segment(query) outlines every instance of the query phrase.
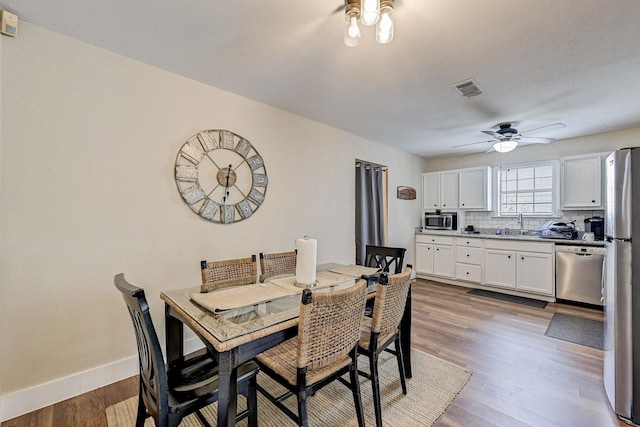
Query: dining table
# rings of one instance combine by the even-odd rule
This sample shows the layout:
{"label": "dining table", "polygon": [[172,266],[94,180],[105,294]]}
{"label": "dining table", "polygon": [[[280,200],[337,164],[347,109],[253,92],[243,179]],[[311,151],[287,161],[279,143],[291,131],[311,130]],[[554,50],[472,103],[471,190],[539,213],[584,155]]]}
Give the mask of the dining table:
{"label": "dining table", "polygon": [[[169,369],[184,358],[184,325],[190,328],[202,341],[210,353],[217,358],[219,386],[218,399],[217,427],[234,426],[237,410],[237,367],[253,358],[258,354],[296,335],[302,291],[306,286],[316,292],[325,292],[347,288],[364,278],[368,285],[368,299],[374,299],[380,273],[376,268],[330,263],[317,265],[317,282],[312,287],[301,285],[295,281],[295,275],[275,276],[264,283],[236,286],[202,294],[200,286],[161,291],[160,297],[165,303],[166,352]],[[401,347],[403,352],[406,377],[411,378],[410,340],[411,332],[411,292],[410,290],[400,327]]]}

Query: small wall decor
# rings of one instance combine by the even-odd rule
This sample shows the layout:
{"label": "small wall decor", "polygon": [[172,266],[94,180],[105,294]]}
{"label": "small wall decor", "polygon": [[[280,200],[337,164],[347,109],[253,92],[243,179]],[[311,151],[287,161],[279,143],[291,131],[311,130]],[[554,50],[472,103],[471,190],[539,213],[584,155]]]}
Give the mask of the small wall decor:
{"label": "small wall decor", "polygon": [[252,144],[241,136],[227,130],[215,130],[202,131],[192,137],[181,147],[175,162],[175,180],[180,194],[191,210],[206,220],[217,223],[229,224],[249,218],[260,207],[264,200],[268,182],[266,169],[262,158]]}
{"label": "small wall decor", "polygon": [[416,199],[416,191],[414,188],[406,186],[398,186],[397,189],[397,198],[403,200],[412,200]]}

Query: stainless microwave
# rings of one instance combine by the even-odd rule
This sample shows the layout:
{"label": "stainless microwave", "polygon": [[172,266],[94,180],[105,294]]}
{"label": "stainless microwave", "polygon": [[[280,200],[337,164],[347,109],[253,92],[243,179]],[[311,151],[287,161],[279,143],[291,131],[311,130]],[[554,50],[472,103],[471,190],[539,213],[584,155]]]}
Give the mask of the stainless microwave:
{"label": "stainless microwave", "polygon": [[457,230],[457,213],[444,213],[438,214],[425,212],[424,229],[443,230]]}

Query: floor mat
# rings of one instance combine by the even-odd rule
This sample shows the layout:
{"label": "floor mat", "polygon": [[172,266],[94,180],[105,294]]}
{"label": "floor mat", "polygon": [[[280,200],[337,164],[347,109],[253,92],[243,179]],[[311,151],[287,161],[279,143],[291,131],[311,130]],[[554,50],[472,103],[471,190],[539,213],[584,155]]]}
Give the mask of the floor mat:
{"label": "floor mat", "polygon": [[470,294],[494,299],[502,301],[510,302],[537,308],[546,308],[547,302],[524,297],[510,295],[497,292],[490,291],[479,289],[474,289],[468,292]]}
{"label": "floor mat", "polygon": [[603,321],[595,320],[559,313],[555,313],[550,323],[545,335],[554,338],[586,346],[602,350],[604,349],[603,342]]}

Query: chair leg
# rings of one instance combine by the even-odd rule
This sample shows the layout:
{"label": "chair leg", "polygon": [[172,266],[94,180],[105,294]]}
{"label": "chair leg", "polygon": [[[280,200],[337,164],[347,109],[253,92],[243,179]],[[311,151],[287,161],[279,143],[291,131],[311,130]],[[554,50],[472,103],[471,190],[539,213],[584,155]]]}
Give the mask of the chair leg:
{"label": "chair leg", "polygon": [[356,354],[353,362],[350,367],[350,375],[351,387],[353,395],[357,418],[359,427],[365,427],[365,424],[361,396],[359,380],[359,376],[357,366],[357,355]]}
{"label": "chair leg", "polygon": [[400,339],[400,335],[399,333],[395,340],[396,355],[401,383],[403,394],[407,395],[406,376],[405,378],[404,361],[403,363],[404,358],[401,344]]}
{"label": "chair leg", "polygon": [[146,408],[143,399],[142,394],[142,390],[140,387],[139,395],[136,422],[136,427],[143,427],[147,416]]}
{"label": "chair leg", "polygon": [[378,354],[374,351],[370,356],[369,360],[371,373],[371,381],[373,393],[374,411],[375,412],[376,424],[377,427],[382,427],[381,403],[380,390],[379,378],[378,373]]}
{"label": "chair leg", "polygon": [[257,395],[257,376],[255,375],[250,378],[248,388],[247,402],[248,416],[248,427],[257,427],[258,425]]}
{"label": "chair leg", "polygon": [[307,394],[306,390],[301,388],[298,392],[297,401],[298,399],[298,408],[299,426],[304,427],[309,427],[308,413],[307,402]]}

